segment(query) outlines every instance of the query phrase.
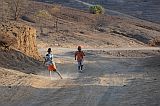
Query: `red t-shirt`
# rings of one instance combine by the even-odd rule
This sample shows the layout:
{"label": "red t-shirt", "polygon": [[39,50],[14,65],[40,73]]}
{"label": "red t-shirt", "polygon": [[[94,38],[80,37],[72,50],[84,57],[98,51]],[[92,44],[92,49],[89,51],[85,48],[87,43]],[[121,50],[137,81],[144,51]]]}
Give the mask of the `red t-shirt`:
{"label": "red t-shirt", "polygon": [[75,58],[78,60],[76,61],[81,61],[85,55],[83,51],[76,51],[75,54]]}

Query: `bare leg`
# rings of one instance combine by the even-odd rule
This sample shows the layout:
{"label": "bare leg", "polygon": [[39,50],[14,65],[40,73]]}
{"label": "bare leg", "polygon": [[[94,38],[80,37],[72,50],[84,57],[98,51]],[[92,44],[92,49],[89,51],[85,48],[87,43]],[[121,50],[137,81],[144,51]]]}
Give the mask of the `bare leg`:
{"label": "bare leg", "polygon": [[52,80],[52,75],[51,71],[49,71],[51,80]]}
{"label": "bare leg", "polygon": [[61,72],[55,71],[60,77],[62,79],[63,79],[60,73]]}

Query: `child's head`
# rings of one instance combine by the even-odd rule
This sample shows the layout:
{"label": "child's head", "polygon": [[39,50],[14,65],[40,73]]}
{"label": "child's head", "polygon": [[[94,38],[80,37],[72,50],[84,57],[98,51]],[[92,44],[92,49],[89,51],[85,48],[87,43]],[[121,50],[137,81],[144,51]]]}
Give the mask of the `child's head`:
{"label": "child's head", "polygon": [[78,51],[81,51],[81,46],[78,46]]}
{"label": "child's head", "polygon": [[48,47],[48,51],[46,52],[51,53],[52,52],[50,47],[49,49]]}

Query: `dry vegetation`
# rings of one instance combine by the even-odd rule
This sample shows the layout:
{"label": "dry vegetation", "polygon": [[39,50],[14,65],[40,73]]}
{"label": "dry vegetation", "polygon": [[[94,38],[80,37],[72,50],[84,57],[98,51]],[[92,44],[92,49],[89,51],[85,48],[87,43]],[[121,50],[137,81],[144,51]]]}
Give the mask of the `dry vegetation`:
{"label": "dry vegetation", "polygon": [[[152,41],[159,36],[159,25],[157,24],[147,22],[138,20],[117,17],[113,16],[105,15],[95,15],[91,14],[88,12],[67,7],[64,7],[60,5],[51,5],[43,3],[39,3],[35,2],[31,4],[31,7],[35,7],[28,10],[34,10],[31,12],[24,16],[27,18],[24,19],[27,23],[28,24],[33,26],[37,28],[38,34],[38,41],[41,42],[45,43],[51,46],[70,47],[74,47],[78,45],[83,45],[86,47],[122,47],[125,45],[128,47],[134,46],[132,47],[150,45],[150,41]],[[38,13],[40,15],[44,17],[41,17],[37,16]],[[45,14],[40,12],[41,11],[45,12]],[[142,38],[147,38],[148,39],[144,39]]]}
{"label": "dry vegetation", "polygon": [[[72,8],[56,4],[52,4],[36,1],[45,1],[43,0],[28,0],[24,2],[21,0],[0,0],[0,77],[0,106],[38,106],[42,105],[47,106],[53,105],[58,106],[129,106],[135,105],[138,106],[142,105],[145,106],[158,106],[160,103],[160,91],[159,87],[160,79],[160,67],[159,56],[160,52],[159,48],[150,48],[150,46],[160,46],[160,25],[142,20],[129,18],[122,16],[113,16],[108,14],[92,14],[87,11]],[[48,75],[47,67],[45,67],[38,52],[38,48],[42,53],[46,53],[47,47],[51,47],[54,54],[54,60],[64,79],[51,81]],[[78,73],[75,65],[74,52],[78,45],[82,45],[83,49],[91,48],[83,51],[86,53],[84,64],[84,73]],[[68,3],[72,2],[74,4],[73,0],[55,0],[58,2],[66,1]],[[53,75],[55,80],[57,75]],[[62,48],[60,47],[68,47],[66,48]]]}

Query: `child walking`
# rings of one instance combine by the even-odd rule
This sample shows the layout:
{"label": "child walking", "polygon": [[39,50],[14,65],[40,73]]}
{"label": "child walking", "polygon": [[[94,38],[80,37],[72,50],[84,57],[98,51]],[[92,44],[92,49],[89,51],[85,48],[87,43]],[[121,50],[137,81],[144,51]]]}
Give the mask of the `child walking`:
{"label": "child walking", "polygon": [[52,80],[52,71],[57,73],[60,77],[62,80],[62,77],[60,73],[58,72],[54,61],[53,60],[53,53],[52,55],[51,51],[52,53],[51,48],[48,48],[48,51],[46,52],[48,52],[45,57],[45,63],[48,67],[48,71],[50,72],[50,76]]}
{"label": "child walking", "polygon": [[78,46],[78,51],[75,52],[75,60],[77,60],[78,64],[78,71],[81,72],[82,72],[83,68],[83,63],[85,54],[84,53],[81,49],[81,46]]}

